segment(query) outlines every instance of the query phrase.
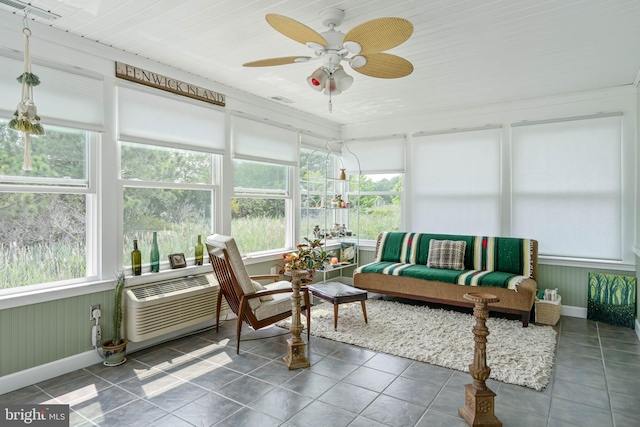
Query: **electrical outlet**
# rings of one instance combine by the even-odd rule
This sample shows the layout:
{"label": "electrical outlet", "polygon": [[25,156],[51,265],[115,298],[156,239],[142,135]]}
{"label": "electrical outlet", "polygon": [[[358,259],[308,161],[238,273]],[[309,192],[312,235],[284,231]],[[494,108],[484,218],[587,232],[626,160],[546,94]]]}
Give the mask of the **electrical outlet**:
{"label": "electrical outlet", "polygon": [[94,319],[93,314],[94,310],[99,309],[100,309],[100,304],[95,304],[97,305],[91,305],[90,308],[90,321],[93,321]]}

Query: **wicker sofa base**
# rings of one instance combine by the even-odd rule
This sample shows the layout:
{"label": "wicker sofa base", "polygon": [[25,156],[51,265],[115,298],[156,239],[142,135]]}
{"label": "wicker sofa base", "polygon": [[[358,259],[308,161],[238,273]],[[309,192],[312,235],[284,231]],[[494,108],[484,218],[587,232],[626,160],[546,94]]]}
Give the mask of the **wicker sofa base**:
{"label": "wicker sofa base", "polygon": [[527,327],[530,319],[537,287],[536,281],[532,279],[526,279],[518,285],[517,291],[495,287],[475,287],[445,283],[392,275],[373,273],[359,273],[354,276],[354,286],[372,292],[392,296],[463,307],[473,307],[473,303],[463,298],[464,293],[478,291],[487,292],[495,295],[501,300],[497,303],[488,305],[491,311],[520,315],[523,327]]}

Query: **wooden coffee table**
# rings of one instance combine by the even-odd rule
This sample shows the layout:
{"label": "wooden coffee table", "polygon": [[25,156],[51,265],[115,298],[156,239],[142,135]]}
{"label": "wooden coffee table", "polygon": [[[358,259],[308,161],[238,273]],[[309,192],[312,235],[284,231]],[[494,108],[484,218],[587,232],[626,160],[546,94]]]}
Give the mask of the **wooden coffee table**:
{"label": "wooden coffee table", "polygon": [[338,316],[338,310],[339,304],[351,302],[360,301],[361,303],[365,323],[368,323],[365,301],[367,298],[367,291],[338,282],[323,282],[325,283],[311,284],[306,285],[309,291],[315,296],[331,303],[334,305],[334,330],[337,330]]}

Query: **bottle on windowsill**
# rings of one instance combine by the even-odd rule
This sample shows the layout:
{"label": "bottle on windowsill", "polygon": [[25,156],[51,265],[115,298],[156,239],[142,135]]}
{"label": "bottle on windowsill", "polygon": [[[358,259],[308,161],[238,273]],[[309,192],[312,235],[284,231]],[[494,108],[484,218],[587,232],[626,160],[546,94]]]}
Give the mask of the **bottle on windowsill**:
{"label": "bottle on windowsill", "polygon": [[153,231],[153,240],[151,252],[150,257],[150,271],[153,272],[159,272],[159,252],[157,240],[157,232]]}
{"label": "bottle on windowsill", "polygon": [[133,250],[131,253],[131,257],[132,275],[137,276],[141,275],[142,270],[141,265],[141,253],[138,247],[138,242],[135,238],[133,242],[134,246]]}
{"label": "bottle on windowsill", "polygon": [[204,249],[203,245],[201,241],[201,235],[198,235],[197,245],[195,247],[195,265],[203,265],[203,249]]}

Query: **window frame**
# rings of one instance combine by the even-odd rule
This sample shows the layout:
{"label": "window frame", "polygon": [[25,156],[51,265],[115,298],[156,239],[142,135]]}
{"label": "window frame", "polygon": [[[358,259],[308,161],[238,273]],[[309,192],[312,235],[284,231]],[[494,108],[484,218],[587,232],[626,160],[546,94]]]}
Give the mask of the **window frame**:
{"label": "window frame", "polygon": [[[251,252],[240,252],[243,257],[253,258],[281,253],[291,250],[294,246],[294,228],[296,221],[294,218],[294,202],[293,177],[296,169],[294,166],[284,163],[275,162],[268,159],[249,159],[240,157],[231,159],[231,167],[235,178],[236,161],[260,163],[272,166],[285,167],[286,175],[285,179],[286,187],[285,191],[278,190],[240,187],[240,191],[236,190],[235,183],[231,186],[231,194],[230,201],[237,199],[255,199],[278,200],[284,200],[285,204],[284,209],[285,225],[284,247]],[[231,211],[229,215],[230,221],[229,226],[231,231],[233,226],[233,220]]]}
{"label": "window frame", "polygon": [[[97,182],[98,170],[98,155],[101,138],[101,133],[88,129],[84,126],[73,127],[73,122],[65,125],[54,125],[58,128],[85,133],[85,156],[86,180],[77,179],[18,176],[3,176],[0,186],[0,193],[85,195],[85,217],[85,276],[81,277],[27,285],[4,289],[0,289],[0,296],[22,294],[66,287],[99,280],[101,273],[99,255],[101,251],[99,240],[98,207],[99,195]],[[1,117],[8,122],[11,118]]]}
{"label": "window frame", "polygon": [[[400,196],[400,219],[399,230],[403,230],[405,203],[405,182],[406,174],[403,172],[388,172],[374,173],[375,172],[366,173],[362,172],[359,176],[361,184],[367,177],[374,175],[388,175],[399,176],[402,186],[402,190],[400,191],[389,190],[385,191],[362,191],[362,190],[349,192],[348,196],[362,197],[373,196]],[[365,215],[363,212],[364,207],[360,204],[359,209],[358,230],[358,234],[362,235],[362,225]],[[375,243],[377,237],[371,238],[364,238],[360,237],[360,242],[368,242]],[[358,176],[356,175],[350,175],[346,178],[351,179],[351,176]],[[380,230],[383,231],[390,231],[388,230]]]}
{"label": "window frame", "polygon": [[[117,140],[117,163],[116,176],[118,226],[117,249],[116,263],[120,269],[124,269],[124,260],[123,256],[124,246],[124,192],[126,188],[154,189],[167,190],[184,190],[211,191],[211,210],[210,229],[214,231],[218,213],[217,207],[219,202],[222,156],[217,150],[208,150],[200,146],[189,146],[185,144],[177,144],[140,138],[122,137]],[[211,184],[195,183],[178,183],[122,178],[122,143],[131,143],[145,146],[151,149],[159,148],[189,151],[205,154],[211,157]],[[171,271],[170,264],[166,257],[160,257],[160,274]],[[204,263],[208,264],[208,258],[205,256]],[[143,264],[143,275],[145,271],[144,267],[150,264]],[[195,258],[185,258],[189,261]]]}

